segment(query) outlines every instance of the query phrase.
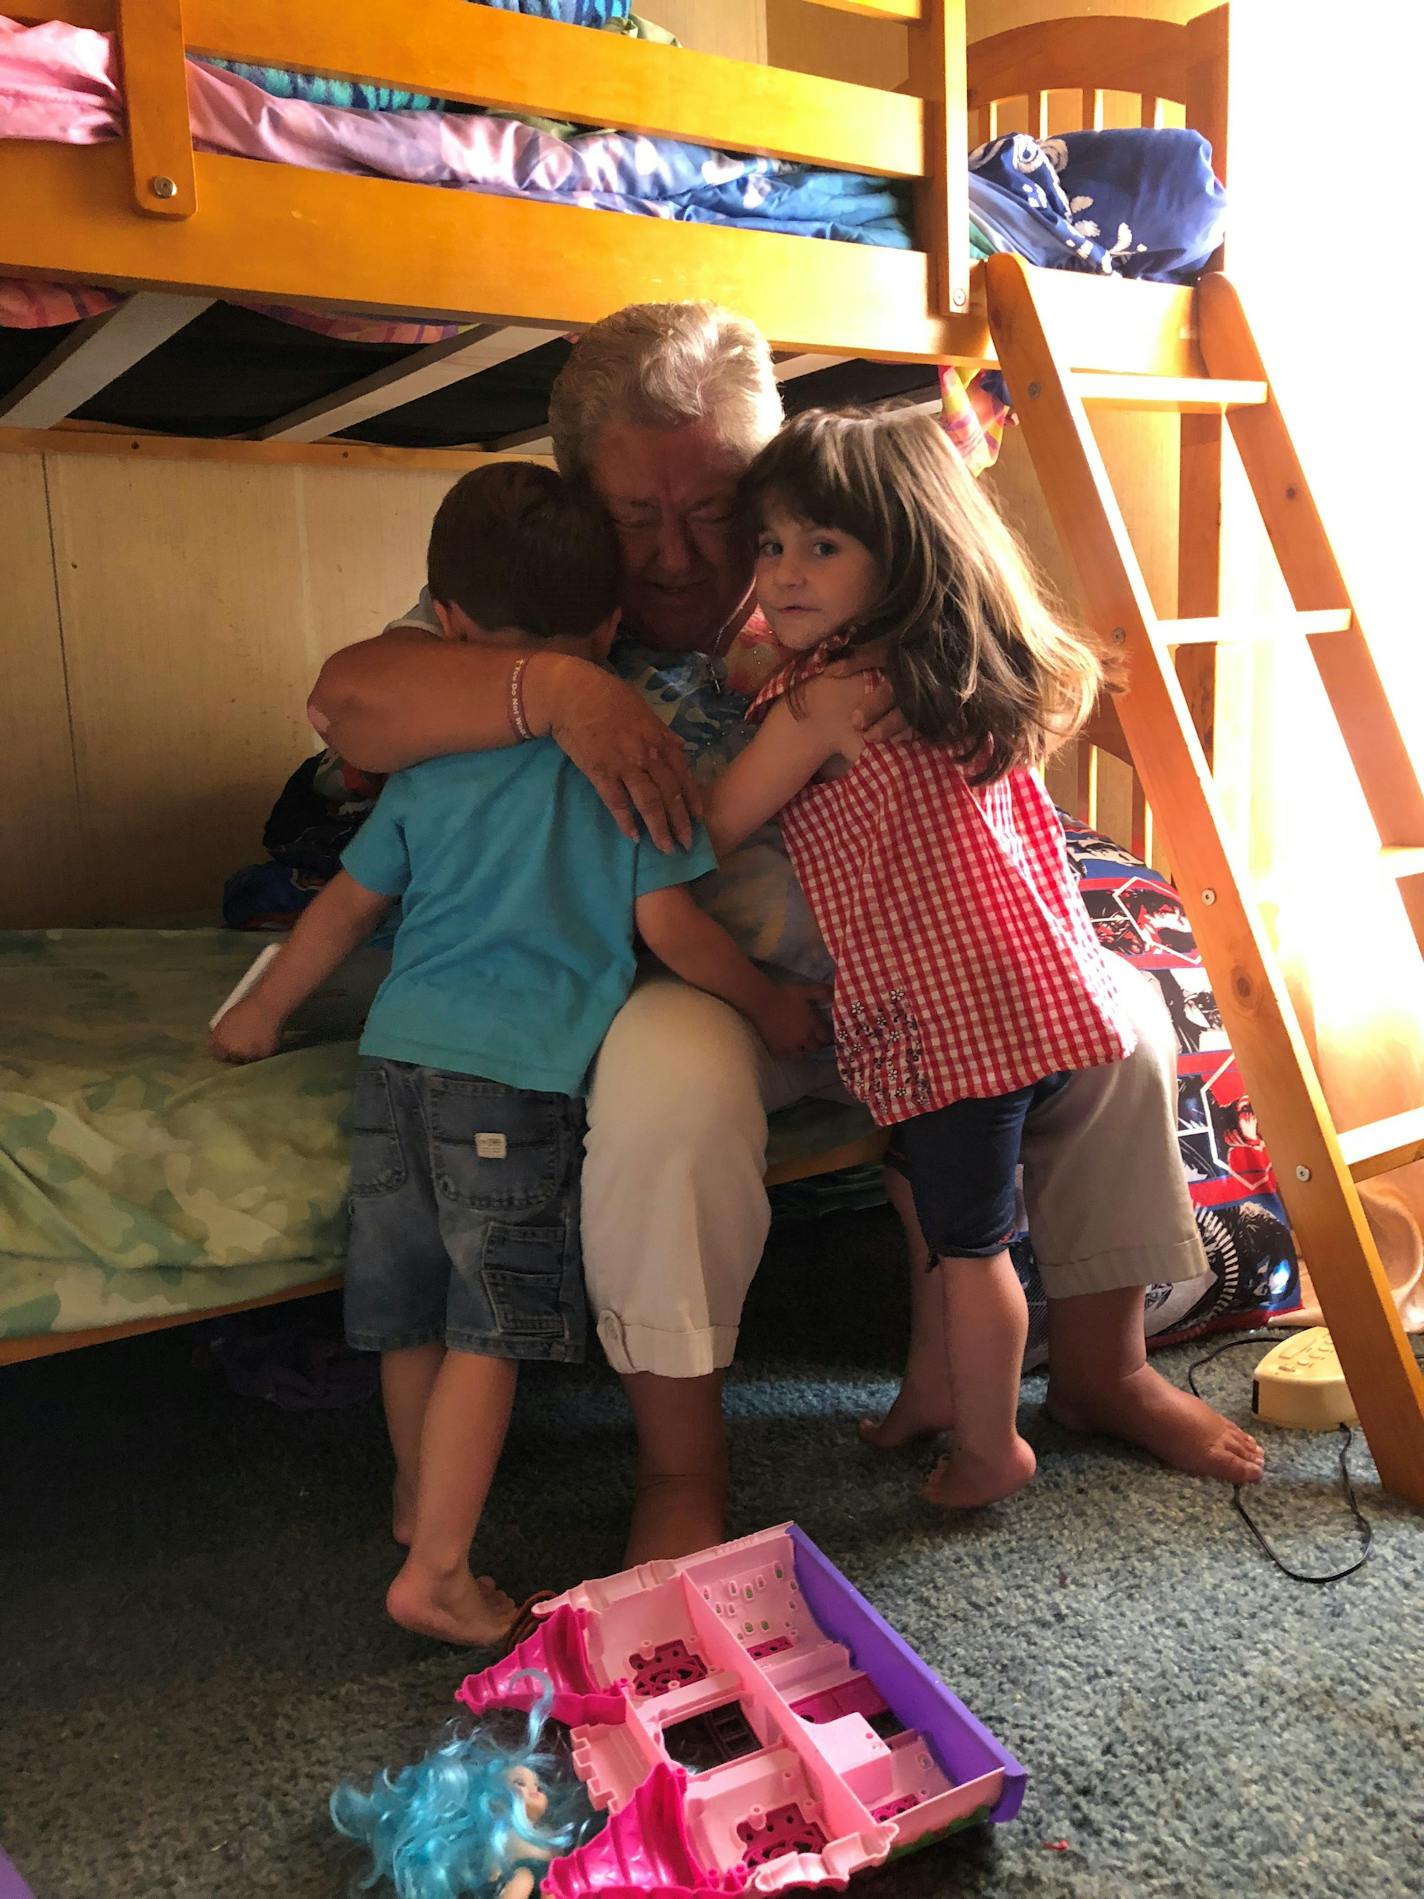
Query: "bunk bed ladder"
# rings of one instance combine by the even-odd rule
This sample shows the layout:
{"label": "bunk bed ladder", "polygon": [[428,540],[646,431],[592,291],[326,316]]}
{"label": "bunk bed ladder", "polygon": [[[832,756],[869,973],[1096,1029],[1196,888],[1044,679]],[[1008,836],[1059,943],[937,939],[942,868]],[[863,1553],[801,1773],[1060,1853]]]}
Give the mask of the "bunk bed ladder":
{"label": "bunk bed ladder", "polygon": [[[1122,729],[1168,852],[1244,1080],[1269,1140],[1277,1177],[1384,1487],[1424,1508],[1424,1379],[1405,1335],[1354,1183],[1424,1153],[1424,1107],[1366,1129],[1337,1131],[1238,850],[1218,821],[1209,766],[1173,661],[1174,650],[1261,637],[1302,638],[1309,644],[1417,938],[1424,950],[1424,796],[1235,292],[1225,276],[1207,276],[1196,294],[1202,377],[1168,382],[1122,376],[1114,397],[1104,378],[1075,376],[1057,348],[1034,290],[1034,271],[1007,254],[986,265],[990,326],[1039,481],[1091,616],[1126,658],[1130,688],[1116,702]],[[1158,620],[1084,406],[1084,395],[1182,412],[1224,411],[1296,610],[1282,626],[1213,618]]]}

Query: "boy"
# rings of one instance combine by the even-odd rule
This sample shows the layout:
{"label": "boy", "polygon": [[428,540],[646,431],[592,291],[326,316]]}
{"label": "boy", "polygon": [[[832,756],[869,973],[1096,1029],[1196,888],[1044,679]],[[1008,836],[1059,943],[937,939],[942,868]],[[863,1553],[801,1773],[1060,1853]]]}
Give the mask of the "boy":
{"label": "boy", "polygon": [[380,1351],[383,1400],[396,1467],[393,1529],[409,1553],[387,1596],[387,1610],[401,1626],[455,1643],[497,1643],[514,1621],[513,1601],[469,1568],[469,1550],[508,1425],[520,1358],[577,1361],[584,1351],[585,1315],[578,1236],[584,1076],[635,975],[634,936],[679,975],[741,1009],[777,1056],[808,1052],[826,1039],[813,987],[774,985],[694,903],[687,885],[716,865],[703,831],[683,855],[625,839],[593,790],[553,742],[530,731],[519,688],[531,646],[602,660],[617,628],[618,544],[599,506],[536,464],[492,463],[463,477],[441,503],[430,536],[427,577],[444,638],[509,647],[508,715],[515,744],[505,750],[442,757],[393,775],[334,878],[313,902],[260,982],[212,1030],[213,1054],[237,1062],[272,1054],[288,1016],[374,928],[394,898],[403,900],[390,973],[374,1001],[362,1039],[353,1115],[351,1229],[345,1281],[346,1336],[354,1346]]}

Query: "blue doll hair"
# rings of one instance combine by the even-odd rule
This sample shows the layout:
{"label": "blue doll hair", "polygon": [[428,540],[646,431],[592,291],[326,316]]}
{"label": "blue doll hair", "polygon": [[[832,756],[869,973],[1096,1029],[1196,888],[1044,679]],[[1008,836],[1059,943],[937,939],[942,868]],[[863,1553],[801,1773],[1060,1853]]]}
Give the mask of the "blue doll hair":
{"label": "blue doll hair", "polygon": [[[521,1860],[568,1852],[588,1826],[582,1792],[550,1751],[539,1746],[553,1696],[552,1682],[544,1674],[528,1671],[540,1685],[540,1696],[529,1713],[522,1745],[502,1748],[485,1729],[454,1724],[450,1739],[394,1775],[382,1769],[366,1794],[348,1781],[335,1790],[328,1805],[336,1830],[370,1848],[371,1869],[359,1883],[367,1889],[388,1878],[401,1899],[483,1899],[496,1894]],[[510,1784],[510,1774],[521,1767],[537,1776],[550,1804],[543,1821],[529,1822],[519,1794]]]}

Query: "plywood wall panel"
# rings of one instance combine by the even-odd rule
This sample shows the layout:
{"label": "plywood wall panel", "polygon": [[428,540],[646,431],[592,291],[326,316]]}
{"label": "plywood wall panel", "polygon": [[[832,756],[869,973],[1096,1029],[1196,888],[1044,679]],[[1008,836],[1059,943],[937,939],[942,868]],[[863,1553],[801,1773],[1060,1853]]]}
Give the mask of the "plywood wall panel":
{"label": "plywood wall panel", "polygon": [[909,31],[903,23],[840,12],[813,4],[811,0],[766,0],[767,58],[772,65],[889,90],[907,89],[909,74]]}
{"label": "plywood wall panel", "polygon": [[765,0],[653,0],[653,5],[637,9],[675,35],[686,46],[694,50],[760,63],[767,61]]}
{"label": "plywood wall panel", "polygon": [[426,545],[434,513],[451,482],[444,474],[360,472],[338,469],[302,468],[298,473],[298,491],[304,531],[309,640],[304,654],[310,679],[330,653],[355,641],[378,634],[384,625],[411,605],[423,584]]}
{"label": "plywood wall panel", "polygon": [[44,465],[39,457],[0,457],[0,722],[0,927],[25,927],[39,922],[76,923],[89,921],[83,841],[71,751],[63,653],[50,544]]}
{"label": "plywood wall panel", "polygon": [[[1094,420],[1095,435],[1114,482],[1127,526],[1157,612],[1170,618],[1176,605],[1178,446],[1179,424],[1175,416],[1098,411]],[[997,463],[982,480],[1071,617],[1079,618],[1084,611],[1076,576],[1058,540],[1032,463],[1019,431],[1009,428]],[[1097,827],[1127,847],[1133,844],[1132,778],[1126,767],[1106,756],[1097,766]],[[1079,766],[1076,747],[1068,747],[1049,781],[1054,795],[1068,809],[1087,817],[1076,794]]]}
{"label": "plywood wall panel", "polygon": [[311,677],[309,616],[295,470],[167,462],[138,466],[100,458],[49,457],[55,561],[67,656],[77,778],[92,852],[91,880],[96,910],[104,921],[199,911],[216,917],[223,873],[256,856],[262,820],[281,781],[312,744],[303,708]]}

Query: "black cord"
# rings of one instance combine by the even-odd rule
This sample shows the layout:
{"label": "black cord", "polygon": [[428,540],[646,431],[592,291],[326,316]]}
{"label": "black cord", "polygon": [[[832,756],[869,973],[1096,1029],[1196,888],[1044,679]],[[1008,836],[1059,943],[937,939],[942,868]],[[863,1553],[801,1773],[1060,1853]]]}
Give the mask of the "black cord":
{"label": "black cord", "polygon": [[[1373,1548],[1373,1529],[1359,1508],[1348,1465],[1348,1455],[1354,1434],[1348,1425],[1342,1424],[1338,1427],[1343,1436],[1339,1459],[1343,1488],[1352,1514],[1364,1538],[1362,1552],[1354,1562],[1336,1571],[1322,1575],[1296,1570],[1283,1561],[1246,1508],[1242,1499],[1243,1485],[1233,1485],[1233,1504],[1256,1542],[1282,1573],[1294,1580],[1314,1584],[1327,1584],[1341,1580],[1357,1572],[1368,1560]],[[1227,1351],[1251,1344],[1273,1343],[1293,1335],[1288,1328],[1275,1331],[1257,1332],[1232,1338],[1193,1363],[1188,1369],[1188,1383],[1194,1395],[1202,1396],[1196,1381],[1197,1371]]]}

